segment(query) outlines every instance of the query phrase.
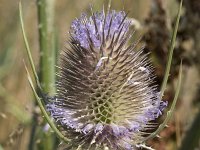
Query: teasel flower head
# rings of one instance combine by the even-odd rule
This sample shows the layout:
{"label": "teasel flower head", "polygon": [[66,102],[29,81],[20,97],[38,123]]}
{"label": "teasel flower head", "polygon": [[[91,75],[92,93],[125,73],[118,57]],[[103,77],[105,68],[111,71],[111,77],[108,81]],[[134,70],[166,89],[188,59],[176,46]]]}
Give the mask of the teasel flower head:
{"label": "teasel flower head", "polygon": [[57,93],[56,98],[47,105],[48,110],[59,126],[64,135],[71,140],[66,147],[66,149],[86,149],[91,150],[96,149],[123,150],[132,150],[137,149],[137,145],[142,142],[149,132],[157,126],[153,121],[160,116],[167,104],[160,99],[160,94],[154,82],[153,70],[148,58],[148,54],[143,54],[142,48],[138,49],[138,42],[131,42],[132,35],[131,28],[132,22],[124,11],[109,10],[105,13],[104,11],[93,13],[90,17],[83,13],[80,18],[73,21],[71,26],[69,44],[69,48],[61,53],[58,75],[57,86]]}

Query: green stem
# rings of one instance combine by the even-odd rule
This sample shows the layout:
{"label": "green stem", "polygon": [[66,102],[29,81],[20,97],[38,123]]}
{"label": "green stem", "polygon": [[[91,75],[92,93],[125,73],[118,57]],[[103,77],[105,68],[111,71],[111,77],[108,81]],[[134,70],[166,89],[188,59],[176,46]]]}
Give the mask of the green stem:
{"label": "green stem", "polygon": [[51,95],[55,94],[55,86],[54,88],[55,80],[55,58],[54,39],[54,6],[54,0],[37,0],[38,16],[39,37],[40,51],[40,80],[42,85],[42,89],[47,93]]}
{"label": "green stem", "polygon": [[[55,61],[54,36],[54,0],[37,0],[38,18],[39,39],[40,55],[40,81],[44,92],[49,94],[50,95],[54,95],[55,93]],[[42,140],[40,145],[38,146],[44,149],[49,150],[53,150],[54,144],[53,146],[54,140],[53,134],[49,134],[45,135],[46,133],[41,134],[43,135],[39,135]],[[39,104],[42,101],[38,101]],[[45,111],[44,109],[43,112]]]}

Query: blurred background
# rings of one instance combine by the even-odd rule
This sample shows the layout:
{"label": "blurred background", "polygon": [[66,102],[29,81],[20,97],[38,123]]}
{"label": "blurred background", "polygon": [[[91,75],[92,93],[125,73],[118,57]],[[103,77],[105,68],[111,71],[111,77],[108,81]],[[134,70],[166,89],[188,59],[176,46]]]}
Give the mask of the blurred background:
{"label": "blurred background", "polygon": [[[26,53],[20,26],[18,0],[11,1],[5,0],[0,0],[0,150],[50,150],[57,149],[59,141],[52,132],[47,131],[47,126],[36,103],[27,79],[24,63],[30,68],[28,61],[28,57]],[[173,117],[167,127],[160,134],[161,138],[155,138],[147,143],[157,150],[174,150],[178,149],[185,150],[196,150],[200,149],[200,0],[184,0],[177,40],[173,59],[171,72],[167,88],[165,93],[164,100],[168,101],[170,106],[173,99],[177,81],[178,71],[181,59],[183,60],[183,79],[180,96]],[[145,52],[151,52],[150,56],[155,69],[157,84],[161,85],[164,73],[170,41],[172,31],[178,10],[179,0],[113,0],[112,5],[112,9],[130,11],[129,18],[135,18],[139,23],[136,29],[136,36],[142,36],[142,40],[146,45]],[[89,4],[94,3],[94,10],[101,10],[104,3],[107,7],[107,1],[99,0],[62,0],[52,1],[51,12],[46,17],[50,17],[53,21],[54,43],[55,57],[57,58],[60,50],[64,49],[67,40],[71,22],[83,12],[89,12]],[[38,16],[38,2],[41,0],[22,0],[24,23],[34,62],[38,71],[40,71],[41,43],[40,35],[38,31],[40,28]],[[159,122],[162,122],[163,118],[159,118]]]}

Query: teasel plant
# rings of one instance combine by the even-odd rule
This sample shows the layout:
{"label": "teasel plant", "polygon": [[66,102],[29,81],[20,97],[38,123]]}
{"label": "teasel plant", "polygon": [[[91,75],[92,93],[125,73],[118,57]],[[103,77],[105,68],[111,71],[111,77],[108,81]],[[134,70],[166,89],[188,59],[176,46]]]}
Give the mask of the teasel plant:
{"label": "teasel plant", "polygon": [[176,23],[173,31],[166,70],[162,85],[159,91],[154,82],[155,75],[153,73],[153,68],[148,59],[148,54],[144,54],[142,46],[138,49],[140,40],[136,41],[131,41],[134,32],[131,31],[132,21],[125,11],[119,11],[111,10],[111,2],[109,0],[108,9],[98,12],[94,12],[91,6],[91,16],[87,16],[86,14],[82,14],[80,18],[73,21],[69,32],[70,37],[68,41],[69,47],[60,54],[57,75],[57,79],[56,86],[57,90],[55,96],[46,96],[37,74],[31,54],[30,49],[24,28],[22,13],[21,2],[19,5],[21,24],[22,30],[27,52],[33,75],[38,90],[35,89],[30,73],[26,66],[28,80],[41,110],[42,114],[52,129],[62,142],[62,149],[71,150],[77,149],[78,150],[133,150],[141,148],[153,150],[154,149],[146,145],[147,140],[158,136],[160,132],[167,124],[173,113],[178,97],[181,85],[182,71],[182,62],[180,66],[178,81],[174,99],[164,121],[159,125],[154,122],[159,116],[163,115],[163,111],[167,106],[167,102],[162,101],[167,82],[169,75],[179,22],[182,3],[182,0],[179,7]]}

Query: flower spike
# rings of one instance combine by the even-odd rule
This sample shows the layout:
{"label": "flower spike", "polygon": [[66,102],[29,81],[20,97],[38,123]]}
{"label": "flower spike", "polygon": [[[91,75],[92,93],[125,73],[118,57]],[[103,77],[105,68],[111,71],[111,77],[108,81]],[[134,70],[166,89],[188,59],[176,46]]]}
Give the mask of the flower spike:
{"label": "flower spike", "polygon": [[60,58],[57,85],[57,90],[56,99],[47,104],[47,108],[53,118],[67,138],[72,139],[65,149],[86,149],[90,150],[97,149],[125,149],[129,150],[137,148],[138,144],[142,142],[148,134],[147,130],[154,128],[157,125],[151,122],[159,117],[164,109],[168,104],[160,99],[160,94],[153,80],[154,79],[153,70],[146,54],[143,54],[143,46],[137,51],[138,43],[128,44],[132,35],[130,30],[131,22],[124,11],[109,10],[106,14],[103,11],[99,12],[92,12],[92,16],[88,16],[84,14],[79,18],[72,22],[70,33],[69,48],[62,52]]}

